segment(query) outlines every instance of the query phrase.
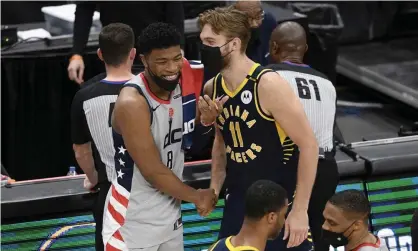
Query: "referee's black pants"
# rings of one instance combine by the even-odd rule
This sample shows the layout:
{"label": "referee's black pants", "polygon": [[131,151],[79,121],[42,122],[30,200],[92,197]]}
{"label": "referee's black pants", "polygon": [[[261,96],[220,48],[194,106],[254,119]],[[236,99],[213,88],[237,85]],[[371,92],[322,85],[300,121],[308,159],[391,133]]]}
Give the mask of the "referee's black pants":
{"label": "referee's black pants", "polygon": [[100,189],[97,194],[94,205],[93,206],[93,216],[96,224],[95,231],[95,245],[96,251],[104,251],[104,246],[102,236],[103,220],[104,208],[107,195],[111,185],[111,183],[107,181],[106,182],[102,182],[97,185],[97,188]]}
{"label": "referee's black pants", "polygon": [[319,159],[316,179],[313,187],[308,211],[309,221],[311,232],[313,238],[314,248],[315,251],[329,251],[329,244],[325,243],[321,238],[322,230],[322,226],[324,222],[323,212],[327,202],[334,193],[339,182],[339,175],[336,161],[333,156],[328,156],[324,159]]}

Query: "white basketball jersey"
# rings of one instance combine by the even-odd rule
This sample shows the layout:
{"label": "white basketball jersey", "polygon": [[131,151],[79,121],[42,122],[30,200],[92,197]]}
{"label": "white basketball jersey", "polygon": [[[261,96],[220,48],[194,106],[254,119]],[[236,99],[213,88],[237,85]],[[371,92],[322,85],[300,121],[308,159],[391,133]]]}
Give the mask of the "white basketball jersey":
{"label": "white basketball jersey", "polygon": [[[181,221],[181,202],[159,191],[146,181],[140,172],[138,167],[131,159],[120,135],[114,137],[115,148],[124,148],[115,154],[116,168],[118,177],[113,183],[107,199],[103,231],[103,238],[105,243],[109,243],[113,246],[121,244],[115,233],[119,231],[127,248],[143,248],[158,245],[172,238],[178,234],[182,234]],[[135,85],[140,88],[142,94],[148,101],[152,115],[151,131],[162,161],[178,178],[182,179],[184,164],[184,154],[182,148],[183,117],[181,89],[180,85],[173,91],[169,101],[160,100],[148,88],[145,77],[140,73],[125,85]],[[124,217],[124,221],[118,223],[117,210]]]}
{"label": "white basketball jersey", "polygon": [[331,82],[316,71],[312,69],[301,71],[301,66],[287,66],[290,68],[282,67],[285,69],[276,70],[291,86],[297,96],[299,97],[311,126],[317,139],[318,145],[326,151],[331,151],[333,148],[333,132],[336,110],[336,92],[335,88]]}
{"label": "white basketball jersey", "polygon": [[362,244],[356,248],[355,247],[355,251],[387,251],[389,250],[384,239],[382,239],[378,237],[375,238],[377,238],[377,242],[374,244],[369,243],[363,244]]}

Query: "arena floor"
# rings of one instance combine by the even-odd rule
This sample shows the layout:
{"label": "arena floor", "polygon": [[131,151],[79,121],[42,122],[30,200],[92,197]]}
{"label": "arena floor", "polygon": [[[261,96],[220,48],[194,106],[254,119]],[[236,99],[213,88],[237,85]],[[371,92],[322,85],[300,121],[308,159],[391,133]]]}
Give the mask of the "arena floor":
{"label": "arena floor", "polygon": [[[372,205],[372,213],[371,222],[373,231],[380,236],[386,236],[387,243],[395,250],[409,251],[411,241],[409,225],[411,221],[413,210],[418,207],[418,177],[408,177],[398,179],[371,181],[373,182],[352,181],[339,185],[337,189],[339,191],[350,189],[366,190]],[[19,223],[14,224],[2,225],[1,240],[1,250],[20,251],[49,250],[94,250],[94,231],[95,225],[92,215],[86,212],[86,214],[77,216]],[[220,200],[215,210],[206,218],[200,217],[196,211],[194,205],[187,203],[182,204],[182,210],[184,226],[184,237],[185,251],[198,251],[205,250],[216,240],[223,214],[224,200]]]}

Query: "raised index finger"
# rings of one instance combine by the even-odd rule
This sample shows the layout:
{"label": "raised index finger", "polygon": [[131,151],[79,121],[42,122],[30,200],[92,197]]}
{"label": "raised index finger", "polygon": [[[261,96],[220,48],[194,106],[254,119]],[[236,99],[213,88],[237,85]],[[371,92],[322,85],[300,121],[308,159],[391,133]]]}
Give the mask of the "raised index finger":
{"label": "raised index finger", "polygon": [[208,105],[209,105],[211,111],[212,110],[217,110],[218,108],[218,107],[215,102],[213,102],[211,98],[207,95],[204,95],[204,98]]}

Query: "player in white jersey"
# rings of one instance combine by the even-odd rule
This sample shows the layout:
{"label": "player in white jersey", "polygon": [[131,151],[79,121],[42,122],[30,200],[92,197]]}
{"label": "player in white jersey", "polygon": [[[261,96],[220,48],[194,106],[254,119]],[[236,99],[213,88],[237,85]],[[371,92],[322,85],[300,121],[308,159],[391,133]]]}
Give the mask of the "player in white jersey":
{"label": "player in white jersey", "polygon": [[329,245],[323,242],[320,236],[321,232],[321,226],[324,220],[322,215],[325,205],[328,200],[334,193],[339,181],[338,171],[336,161],[334,157],[335,153],[333,138],[333,133],[335,124],[336,106],[336,91],[331,81],[328,80],[326,76],[307,65],[303,64],[303,57],[308,48],[304,28],[295,22],[284,22],[276,27],[271,36],[270,43],[270,57],[276,63],[267,67],[277,72],[282,78],[286,79],[301,102],[312,129],[316,137],[320,150],[316,180],[313,188],[308,211],[310,226],[316,251],[328,251]]}
{"label": "player in white jersey", "polygon": [[345,250],[356,251],[388,251],[385,241],[369,232],[368,222],[371,208],[367,198],[363,191],[351,189],[353,190],[347,190],[334,194],[327,203],[323,214],[325,218],[325,221],[322,227],[323,229],[322,238],[335,248],[342,246],[344,246]]}
{"label": "player in white jersey", "polygon": [[77,92],[72,103],[71,118],[71,122],[73,146],[77,162],[86,175],[84,186],[87,189],[93,189],[98,191],[93,210],[93,214],[96,224],[95,242],[97,251],[104,250],[101,232],[102,232],[103,210],[106,197],[112,180],[117,177],[114,168],[114,152],[112,134],[112,129],[110,123],[110,113],[120,91],[124,83],[132,78],[131,68],[135,57],[134,38],[134,34],[131,28],[127,25],[119,23],[114,23],[104,27],[99,36],[99,43],[98,56],[105,63],[106,69],[106,74],[103,74],[103,79],[93,79],[89,81],[88,85]]}
{"label": "player in white jersey", "polygon": [[107,197],[103,227],[103,241],[107,250],[137,250],[148,251],[183,250],[183,233],[180,204],[182,200],[194,203],[198,209],[215,203],[215,195],[212,189],[197,190],[183,183],[181,179],[184,165],[184,154],[182,148],[183,119],[181,86],[179,82],[183,61],[180,46],[180,35],[174,26],[163,23],[155,23],[145,28],[139,37],[139,53],[146,70],[125,85],[116,102],[112,118],[112,124],[114,131],[115,163],[117,178],[113,181]]}

